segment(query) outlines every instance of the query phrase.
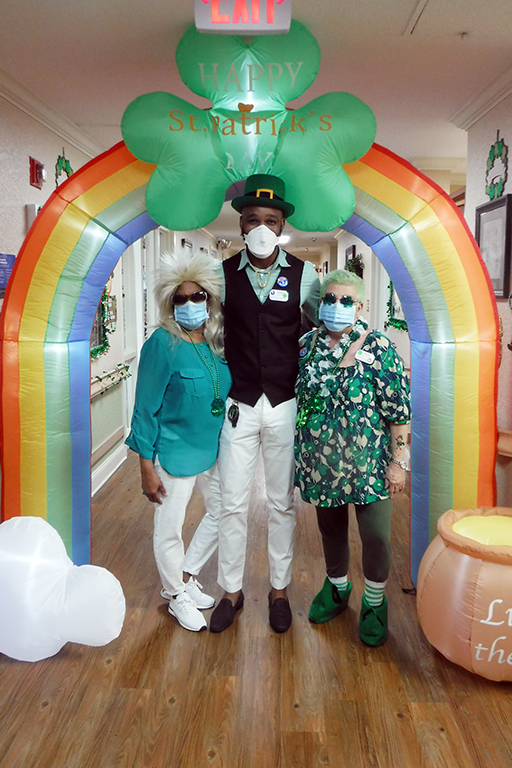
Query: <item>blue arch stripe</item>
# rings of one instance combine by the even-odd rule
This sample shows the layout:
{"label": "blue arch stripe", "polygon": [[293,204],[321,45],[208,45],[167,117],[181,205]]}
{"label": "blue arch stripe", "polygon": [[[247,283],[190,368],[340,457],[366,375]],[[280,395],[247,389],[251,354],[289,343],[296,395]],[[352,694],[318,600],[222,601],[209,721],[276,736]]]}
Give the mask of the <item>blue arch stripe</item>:
{"label": "blue arch stripe", "polygon": [[83,284],[71,330],[69,348],[71,396],[70,400],[72,483],[73,494],[72,503],[72,549],[74,563],[79,564],[90,562],[89,544],[90,538],[90,472],[84,472],[84,466],[89,467],[91,450],[90,417],[90,357],[89,344],[92,322],[106,282],[121,255],[130,244],[146,234],[157,226],[149,216],[142,214],[107,238],[97,256]]}
{"label": "blue arch stripe", "polygon": [[344,229],[358,237],[372,248],[389,274],[392,281],[401,288],[399,295],[406,315],[411,337],[420,341],[429,342],[430,338],[422,302],[419,297],[417,288],[402,259],[395,244],[389,236],[385,235],[355,213],[344,225]]}

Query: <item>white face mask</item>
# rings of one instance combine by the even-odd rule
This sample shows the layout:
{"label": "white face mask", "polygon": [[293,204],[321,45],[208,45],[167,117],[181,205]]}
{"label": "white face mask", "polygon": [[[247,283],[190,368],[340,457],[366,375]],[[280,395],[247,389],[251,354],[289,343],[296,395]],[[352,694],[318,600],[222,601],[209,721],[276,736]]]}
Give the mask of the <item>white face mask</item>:
{"label": "white face mask", "polygon": [[277,235],[265,225],[262,224],[250,230],[248,234],[243,234],[244,242],[250,251],[256,258],[263,259],[267,258],[272,254],[279,242],[279,235]]}

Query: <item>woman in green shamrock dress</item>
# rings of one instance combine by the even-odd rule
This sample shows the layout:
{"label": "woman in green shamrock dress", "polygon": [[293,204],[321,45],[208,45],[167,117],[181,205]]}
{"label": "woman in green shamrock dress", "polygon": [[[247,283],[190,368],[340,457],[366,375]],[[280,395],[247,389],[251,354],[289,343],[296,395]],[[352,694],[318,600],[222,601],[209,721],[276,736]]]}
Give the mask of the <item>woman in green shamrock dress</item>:
{"label": "woman in green shamrock dress", "polygon": [[404,459],[410,416],[409,384],[400,359],[389,339],[378,331],[370,330],[361,315],[364,298],[364,283],[356,274],[342,270],[328,273],[322,284],[319,311],[320,327],[302,337],[299,358],[299,373],[296,386],[298,409],[296,437],[296,481],[303,499],[315,506],[325,556],[327,576],[323,586],[312,602],[309,617],[313,623],[322,623],[333,618],[347,607],[352,586],[349,581],[348,504],[354,503],[363,549],[363,569],[365,584],[359,623],[359,636],[369,646],[381,645],[387,638],[387,603],[384,592],[390,565],[391,497],[404,489],[406,464]]}

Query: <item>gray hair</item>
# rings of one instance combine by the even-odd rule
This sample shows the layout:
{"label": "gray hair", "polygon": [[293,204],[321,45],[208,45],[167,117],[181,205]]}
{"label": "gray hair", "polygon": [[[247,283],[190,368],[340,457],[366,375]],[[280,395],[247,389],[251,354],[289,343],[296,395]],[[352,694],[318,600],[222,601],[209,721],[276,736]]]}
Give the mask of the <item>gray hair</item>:
{"label": "gray hair", "polygon": [[324,278],[321,284],[320,296],[323,296],[329,284],[334,283],[341,285],[347,285],[356,287],[357,298],[359,302],[363,302],[365,297],[365,286],[363,280],[356,274],[347,270],[340,269],[329,272]]}
{"label": "gray hair", "polygon": [[221,282],[221,263],[201,251],[191,255],[185,253],[174,255],[166,254],[162,255],[160,268],[155,286],[155,297],[158,305],[160,325],[165,328],[178,343],[182,340],[181,328],[174,318],[174,312],[172,300],[179,287],[185,282],[193,282],[199,285],[208,295],[207,303],[209,314],[204,326],[204,336],[214,352],[219,356],[224,356],[224,330],[222,309],[220,300]]}

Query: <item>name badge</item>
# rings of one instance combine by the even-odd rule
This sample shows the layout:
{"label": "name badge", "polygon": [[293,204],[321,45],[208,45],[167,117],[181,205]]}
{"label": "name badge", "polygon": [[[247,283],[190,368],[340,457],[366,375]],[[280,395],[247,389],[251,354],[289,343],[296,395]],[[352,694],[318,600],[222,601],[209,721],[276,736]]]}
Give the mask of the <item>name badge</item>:
{"label": "name badge", "polygon": [[269,299],[273,301],[284,302],[288,301],[289,295],[288,291],[282,290],[272,289],[269,294]]}
{"label": "name badge", "polygon": [[356,352],[355,357],[358,361],[359,360],[364,363],[371,364],[374,362],[375,356],[371,353],[370,353],[361,349]]}

